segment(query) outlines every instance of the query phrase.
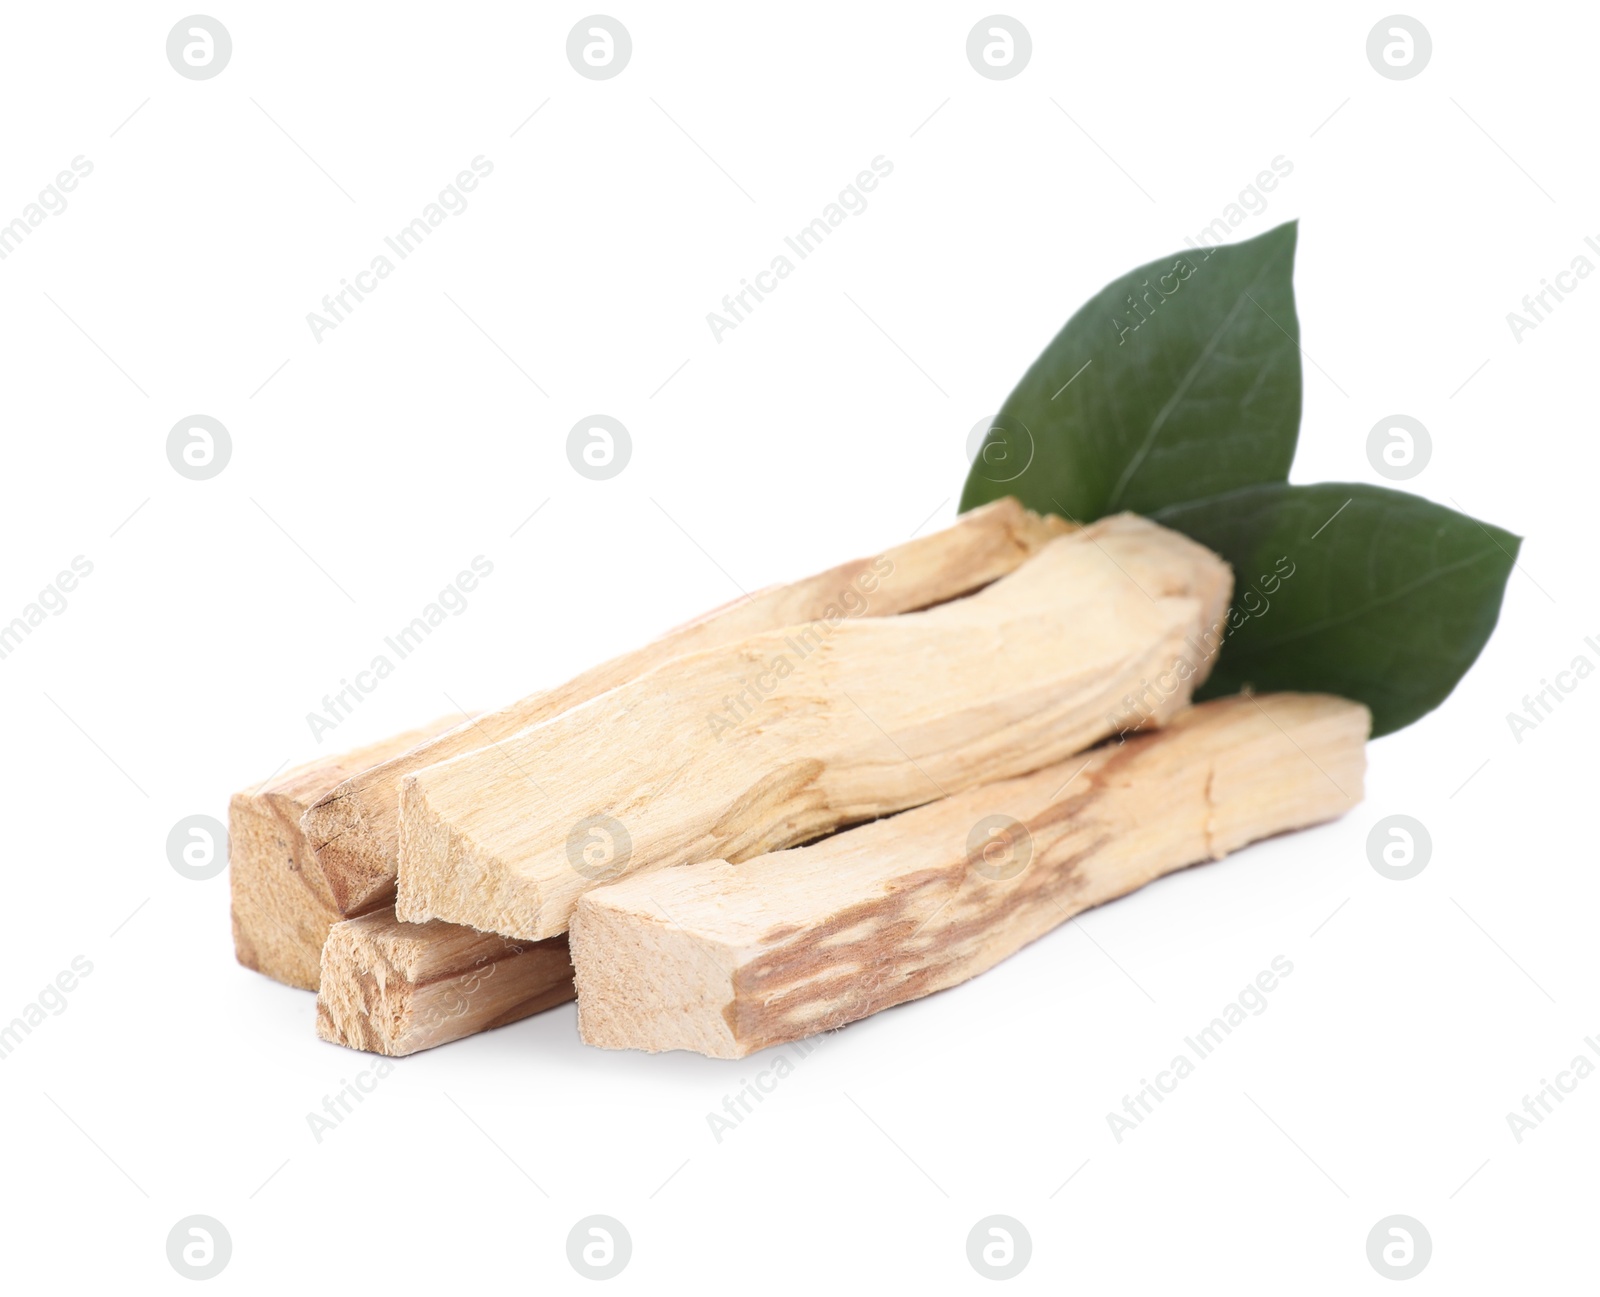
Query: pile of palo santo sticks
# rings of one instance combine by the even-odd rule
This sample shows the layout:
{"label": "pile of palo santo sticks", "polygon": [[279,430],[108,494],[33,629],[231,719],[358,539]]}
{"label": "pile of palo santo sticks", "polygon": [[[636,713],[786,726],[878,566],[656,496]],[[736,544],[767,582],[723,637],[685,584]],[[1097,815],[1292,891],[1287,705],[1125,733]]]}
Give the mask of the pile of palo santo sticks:
{"label": "pile of palo santo sticks", "polygon": [[292,771],[229,805],[233,931],[240,963],[317,995],[317,1031],[327,1041],[400,1056],[519,1020],[577,996],[580,1035],[589,1044],[734,1057],[835,1027],[970,978],[1082,910],[1263,837],[1337,817],[1360,798],[1370,717],[1362,705],[1324,695],[1246,695],[1189,705],[1225,634],[1233,574],[1211,551],[1144,518],[1121,514],[1081,528],[1030,513],[1008,498],[965,515],[951,528],[731,604],[553,689],[464,721],[455,718]]}

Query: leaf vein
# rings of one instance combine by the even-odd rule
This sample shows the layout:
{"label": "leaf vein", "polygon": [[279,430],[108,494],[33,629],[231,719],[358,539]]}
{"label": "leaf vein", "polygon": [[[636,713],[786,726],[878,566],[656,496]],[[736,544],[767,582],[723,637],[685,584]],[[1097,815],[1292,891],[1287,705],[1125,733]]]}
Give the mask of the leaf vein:
{"label": "leaf vein", "polygon": [[1249,289],[1256,288],[1267,273],[1275,268],[1282,254],[1259,267],[1248,288],[1242,289],[1229,311],[1155,417],[1141,445],[1124,468],[1107,499],[1105,513],[1113,512],[1120,502],[1130,481],[1153,449],[1162,429],[1210,359],[1241,311],[1246,300],[1252,300]]}

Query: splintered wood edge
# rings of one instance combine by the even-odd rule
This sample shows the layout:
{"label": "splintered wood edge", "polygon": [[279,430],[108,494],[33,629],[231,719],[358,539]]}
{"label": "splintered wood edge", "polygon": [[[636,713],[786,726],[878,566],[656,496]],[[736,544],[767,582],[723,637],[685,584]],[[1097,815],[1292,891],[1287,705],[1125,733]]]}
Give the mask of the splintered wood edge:
{"label": "splintered wood edge", "polygon": [[576,995],[566,938],[523,944],[494,934],[439,922],[411,924],[398,921],[389,909],[333,925],[322,953],[316,1028],[319,1038],[351,1048],[391,1056],[404,1056],[515,1022],[571,999]]}

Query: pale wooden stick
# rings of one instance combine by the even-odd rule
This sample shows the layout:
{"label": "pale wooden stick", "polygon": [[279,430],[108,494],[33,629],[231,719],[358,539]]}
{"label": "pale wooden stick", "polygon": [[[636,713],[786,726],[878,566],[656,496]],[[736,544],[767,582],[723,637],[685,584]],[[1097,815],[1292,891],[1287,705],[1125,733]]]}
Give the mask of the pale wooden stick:
{"label": "pale wooden stick", "polygon": [[393,1056],[402,1056],[520,1020],[574,997],[572,970],[565,936],[528,944],[442,922],[401,923],[389,908],[333,925],[322,951],[316,1030],[322,1039],[356,1049]]}
{"label": "pale wooden stick", "polygon": [[232,923],[237,960],[243,965],[292,986],[315,991],[318,985],[320,952],[329,927],[343,916],[300,828],[303,813],[330,790],[360,772],[460,724],[457,715],[351,752],[322,758],[300,766],[254,790],[234,794],[229,805],[229,838]]}
{"label": "pale wooden stick", "polygon": [[328,790],[306,813],[303,822],[336,905],[347,915],[394,901],[398,850],[397,806],[401,779],[422,768],[493,744],[641,675],[675,657],[743,639],[750,635],[814,620],[887,617],[965,595],[1010,572],[1052,538],[1071,528],[1059,518],[1036,516],[1008,498],[965,514],[954,526],[887,550],[874,558],[854,561],[788,585],[772,587],[705,615],[650,644],[591,669],[566,684],[482,716]]}
{"label": "pale wooden stick", "polygon": [[440,918],[531,940],[562,932],[581,893],[629,872],[709,859],[742,859],[816,837],[830,830],[1057,761],[1119,729],[1124,697],[1143,692],[1153,726],[1181,708],[1209,665],[1193,644],[1223,614],[1232,584],[1227,564],[1193,541],[1141,518],[1123,514],[1053,540],[1024,566],[976,595],[920,613],[770,633],[683,658],[487,749],[421,770],[402,781],[399,918]]}
{"label": "pale wooden stick", "polygon": [[971,978],[1072,916],[1187,865],[1220,857],[1250,841],[1339,816],[1360,798],[1370,717],[1364,706],[1327,696],[1271,695],[1218,700],[1192,708],[1154,734],[1108,744],[1036,773],[976,789],[800,848],[733,864],[719,861],[631,877],[583,896],[570,935],[578,988],[580,1032],[587,1043],[610,1048],[685,1049],[726,1059],[830,1029]]}

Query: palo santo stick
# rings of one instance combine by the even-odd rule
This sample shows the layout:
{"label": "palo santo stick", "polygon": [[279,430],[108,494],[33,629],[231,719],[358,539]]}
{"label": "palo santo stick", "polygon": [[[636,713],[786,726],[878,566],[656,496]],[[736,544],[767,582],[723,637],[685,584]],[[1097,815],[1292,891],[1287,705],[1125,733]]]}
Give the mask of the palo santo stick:
{"label": "palo santo stick", "polygon": [[394,901],[398,848],[397,806],[401,779],[422,768],[498,742],[641,675],[675,657],[743,639],[751,634],[833,617],[884,617],[937,604],[967,594],[1009,573],[1052,538],[1071,529],[1060,519],[1035,515],[1008,498],[966,514],[951,527],[891,549],[873,559],[856,560],[792,584],[770,588],[704,616],[635,651],[598,666],[555,689],[529,697],[446,733],[418,750],[382,764],[326,792],[303,819],[336,905],[347,915]]}
{"label": "palo santo stick", "polygon": [[322,950],[316,1031],[322,1039],[356,1049],[392,1056],[402,1056],[520,1020],[573,998],[575,994],[566,937],[527,944],[442,922],[401,923],[389,908],[334,925]]}
{"label": "palo santo stick", "polygon": [[385,761],[459,724],[459,717],[451,717],[351,752],[317,760],[295,768],[252,792],[237,792],[229,802],[230,877],[233,933],[238,962],[288,985],[316,991],[318,985],[320,953],[329,927],[343,916],[299,826],[304,812],[329,791],[362,770]]}
{"label": "palo santo stick", "polygon": [[980,788],[799,848],[732,865],[719,861],[633,877],[589,893],[580,901],[570,934],[579,994],[580,1031],[586,1043],[612,1048],[686,1049],[726,1059],[830,1029],[975,976],[1079,912],[1192,863],[1215,859],[1253,840],[1337,817],[1360,799],[1370,715],[1361,705],[1322,695],[1228,698],[1194,707],[1158,732],[1111,744],[1033,774]]}
{"label": "palo santo stick", "polygon": [[711,859],[743,859],[800,842],[837,828],[1057,761],[1114,731],[1123,696],[1159,681],[1149,720],[1156,726],[1183,706],[1206,669],[1190,642],[1222,615],[1232,585],[1228,567],[1210,551],[1148,520],[1123,514],[1054,540],[1020,569],[975,595],[925,612],[836,625],[796,627],[683,658],[488,749],[419,771],[401,784],[400,919],[440,918],[531,940],[562,932],[581,893],[630,872]]}

